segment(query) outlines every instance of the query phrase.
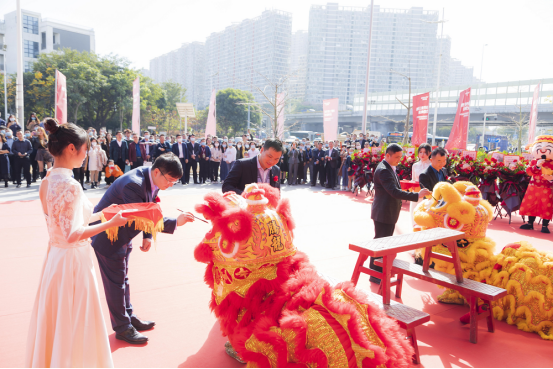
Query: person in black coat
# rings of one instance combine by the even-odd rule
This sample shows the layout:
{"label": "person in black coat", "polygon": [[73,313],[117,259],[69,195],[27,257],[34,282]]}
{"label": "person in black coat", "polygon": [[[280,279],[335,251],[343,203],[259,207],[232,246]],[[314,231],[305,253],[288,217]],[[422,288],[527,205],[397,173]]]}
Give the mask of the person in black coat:
{"label": "person in black coat", "polygon": [[339,166],[340,154],[338,150],[334,148],[334,143],[329,141],[329,149],[325,153],[325,166],[326,180],[327,178],[326,184],[326,188],[334,189],[336,181],[336,172]]}
{"label": "person in black coat", "polygon": [[435,185],[439,182],[443,182],[447,181],[448,176],[447,169],[443,167],[447,164],[447,153],[445,149],[438,147],[432,151],[430,159],[431,165],[422,172],[419,176],[419,182],[422,188],[426,188],[431,191],[433,191]]}
{"label": "person in black coat", "polygon": [[110,159],[114,160],[114,162],[123,172],[125,169],[125,165],[129,163],[128,158],[128,146],[127,141],[123,139],[122,131],[117,131],[116,135],[116,139],[110,143],[110,156],[109,154]]}
{"label": "person in black coat", "polygon": [[200,148],[198,154],[199,168],[200,166],[199,175],[199,179],[200,183],[205,183],[208,177],[209,171],[209,164],[211,157],[211,153],[210,149],[206,144],[206,140],[202,137],[200,144]]}
{"label": "person in black coat", "polygon": [[320,141],[317,146],[312,150],[313,170],[311,174],[311,186],[316,186],[317,182],[317,176],[319,173],[320,181],[321,185],[324,185],[324,164],[325,152],[323,149],[323,145]]}
{"label": "person in black coat", "polygon": [[[171,151],[178,157],[182,167],[187,169],[188,161],[188,153],[187,144],[183,142],[182,136],[178,133],[176,137],[177,141],[172,146]],[[183,171],[183,174],[180,180],[181,184],[185,186],[188,182],[188,179],[186,171]]]}
{"label": "person in black coat", "polygon": [[280,189],[280,168],[276,165],[282,156],[283,148],[282,142],[277,139],[267,139],[258,156],[251,158],[247,158],[236,161],[224,182],[222,188],[223,193],[232,191],[239,195],[243,192],[247,184],[256,183],[269,183],[272,187]]}
{"label": "person in black coat", "polygon": [[[375,234],[375,239],[379,238],[392,236],[401,210],[403,200],[416,202],[419,198],[432,194],[428,189],[423,189],[419,192],[408,192],[401,190],[400,182],[395,170],[402,158],[403,150],[399,145],[394,143],[389,145],[386,150],[385,158],[376,168],[373,181],[375,193],[371,211],[371,218],[374,222]],[[381,267],[374,266],[374,260],[371,256],[370,268],[382,272]],[[376,283],[380,283],[379,279],[371,276],[370,280]]]}
{"label": "person in black coat", "polygon": [[195,135],[190,133],[189,137],[189,141],[186,145],[188,153],[188,161],[184,175],[184,179],[188,185],[190,178],[190,168],[192,168],[193,174],[193,179],[195,184],[198,184],[197,171],[198,156],[200,149],[200,145],[197,143],[195,143]]}
{"label": "person in black coat", "polygon": [[[172,146],[169,142],[165,140],[165,135],[160,133],[159,138],[160,142],[153,146],[153,154],[154,154],[152,162],[154,162],[157,157],[165,153],[171,152],[172,150]],[[184,170],[185,166],[183,166]]]}

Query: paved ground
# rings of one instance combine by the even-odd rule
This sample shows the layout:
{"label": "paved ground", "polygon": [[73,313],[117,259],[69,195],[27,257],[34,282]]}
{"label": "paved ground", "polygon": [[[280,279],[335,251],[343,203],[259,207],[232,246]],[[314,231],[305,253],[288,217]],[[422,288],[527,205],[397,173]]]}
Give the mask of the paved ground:
{"label": "paved ground", "polygon": [[[203,281],[205,266],[193,259],[193,250],[210,228],[207,224],[196,222],[180,228],[172,235],[160,234],[155,248],[145,254],[136,247],[132,254],[129,271],[133,305],[141,318],[156,320],[156,328],[146,334],[151,338],[147,345],[135,346],[116,340],[111,330],[100,277],[99,286],[115,367],[237,367],[241,365],[226,356],[223,350],[225,338],[220,335],[218,323],[208,308],[210,291]],[[0,188],[0,328],[0,367],[22,367],[29,319],[45,254],[48,235],[37,194],[38,185],[34,184],[30,189]],[[430,283],[406,277],[403,289],[403,303],[431,314],[431,321],[417,329],[423,367],[550,367],[552,343],[541,339],[537,335],[523,332],[503,322],[496,322],[496,333],[488,333],[482,323],[477,346],[468,342],[468,327],[460,325],[458,318],[468,311],[468,307],[438,304],[435,297],[442,291]],[[301,186],[283,186],[282,196],[290,198],[296,225],[294,244],[307,254],[319,271],[340,280],[349,280],[357,255],[348,249],[349,241],[374,238],[374,229],[370,219],[371,199],[341,191]],[[159,194],[164,215],[171,216],[178,214],[176,209],[191,210],[209,190],[220,191],[220,184],[177,186]],[[492,222],[487,233],[497,242],[496,253],[508,242],[526,239],[538,248],[553,251],[551,237],[537,232],[519,231],[520,217],[515,217],[510,225],[505,219]],[[395,234],[410,232],[408,205],[404,204]],[[105,189],[85,191],[92,202],[97,203]],[[363,275],[359,282],[359,287],[376,290]],[[399,258],[410,260],[411,256],[404,253]],[[138,235],[135,245],[142,243]]]}

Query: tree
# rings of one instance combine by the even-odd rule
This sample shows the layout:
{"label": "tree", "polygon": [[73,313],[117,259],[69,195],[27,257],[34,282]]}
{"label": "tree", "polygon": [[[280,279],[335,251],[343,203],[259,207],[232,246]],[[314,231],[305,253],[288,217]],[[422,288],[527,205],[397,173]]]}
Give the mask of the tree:
{"label": "tree", "polygon": [[161,87],[164,92],[166,102],[167,106],[165,107],[174,110],[176,109],[176,102],[186,102],[186,95],[185,97],[186,90],[183,86],[175,82],[169,81],[161,83]]}
{"label": "tree", "polygon": [[[249,92],[237,89],[227,88],[228,89],[218,91],[216,97],[217,129],[219,134],[231,136],[239,135],[245,131],[247,124],[248,107],[244,105],[239,105],[236,103],[243,103],[254,102],[253,95]],[[261,119],[260,113],[255,109],[250,109],[250,122],[259,123]]]}
{"label": "tree", "polygon": [[68,64],[66,69],[64,69],[64,74],[66,77],[67,90],[71,92],[68,95],[68,115],[73,117],[73,123],[77,124],[79,108],[88,101],[89,97],[107,84],[107,80],[105,76],[102,75],[98,69],[82,61],[81,62]]}

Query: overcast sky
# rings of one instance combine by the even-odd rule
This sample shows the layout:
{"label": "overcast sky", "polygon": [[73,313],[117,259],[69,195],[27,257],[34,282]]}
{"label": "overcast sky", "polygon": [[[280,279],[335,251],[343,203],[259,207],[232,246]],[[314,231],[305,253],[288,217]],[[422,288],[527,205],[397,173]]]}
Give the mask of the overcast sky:
{"label": "overcast sky", "polygon": [[[177,48],[184,42],[204,41],[209,34],[220,31],[232,23],[260,15],[263,10],[272,8],[293,13],[293,30],[308,30],[309,10],[312,4],[323,5],[328,2],[309,0],[248,1],[214,0],[21,0],[23,9],[40,12],[43,18],[52,18],[80,25],[94,28],[96,37],[96,51],[100,54],[114,53],[129,59],[135,68],[149,68],[149,60]],[[551,37],[553,33],[553,0],[385,0],[376,0],[374,4],[389,8],[408,8],[419,5],[428,10],[445,10],[444,34],[452,38],[452,56],[461,60],[463,65],[475,67],[475,76],[479,78],[483,44],[488,44],[485,51],[482,78],[488,82],[548,78],[553,77]],[[0,0],[0,16],[16,9],[16,0]],[[370,6],[370,0],[345,0],[338,3],[342,6]]]}

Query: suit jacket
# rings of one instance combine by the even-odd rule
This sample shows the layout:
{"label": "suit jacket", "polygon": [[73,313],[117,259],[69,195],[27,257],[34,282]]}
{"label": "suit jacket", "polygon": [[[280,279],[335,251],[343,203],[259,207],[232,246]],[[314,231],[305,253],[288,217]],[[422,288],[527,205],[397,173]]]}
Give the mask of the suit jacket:
{"label": "suit jacket", "polygon": [[375,193],[371,211],[371,219],[386,224],[395,224],[398,219],[402,204],[402,200],[407,200],[415,202],[419,200],[418,193],[402,191],[399,180],[392,167],[386,161],[382,161],[376,168],[373,181]]}
{"label": "suit jacket", "polygon": [[[434,170],[431,165],[423,171],[419,176],[419,183],[421,184],[421,188],[423,187],[428,189],[433,192],[434,187],[439,181]],[[447,170],[446,168],[442,168],[441,170],[443,174],[445,179],[447,180],[448,176]]]}
{"label": "suit jacket", "polygon": [[200,145],[200,149],[198,151],[198,162],[200,159],[203,160],[205,163],[205,161],[209,161],[211,157],[211,152],[210,148],[206,145],[204,146],[205,150],[205,158],[200,158],[200,157],[202,150]]}
{"label": "suit jacket", "polygon": [[300,162],[299,158],[300,154],[300,150],[296,148],[297,149],[290,149],[287,154],[288,156],[288,163],[291,164],[296,164]]}
{"label": "suit jacket", "polygon": [[[172,151],[172,145],[167,141],[166,141],[162,144],[163,143],[158,143],[154,146],[151,146],[155,148],[154,151],[154,159],[161,155]],[[163,147],[164,151],[161,150]]]}
{"label": "suit jacket", "polygon": [[[99,203],[95,206],[94,211],[96,213],[113,204],[145,203],[153,201],[157,195],[158,191],[153,194],[151,190],[152,186],[149,177],[150,167],[139,167],[128,172],[116,180],[105,193]],[[118,239],[112,243],[104,232],[92,237],[92,247],[99,253],[108,257],[116,253],[122,255],[126,253],[128,247],[132,247],[131,241],[141,231],[135,230],[134,225],[128,226],[120,227],[118,233]],[[163,233],[168,233],[172,234],[176,228],[177,224],[176,218],[164,218],[164,228]],[[151,234],[143,232],[143,238],[152,238]]]}
{"label": "suit jacket", "polygon": [[326,161],[326,165],[327,167],[329,166],[332,168],[337,168],[339,164],[340,156],[339,149],[338,151],[335,147],[332,151],[333,152],[329,155],[330,149],[325,151],[325,156],[329,156],[331,157],[331,160],[330,161]]}
{"label": "suit jacket", "polygon": [[[324,166],[324,162],[325,152],[324,150],[314,149],[312,151],[312,156],[314,165],[320,166]],[[314,164],[318,161],[319,161],[318,164]]]}
{"label": "suit jacket", "polygon": [[[187,148],[187,144],[183,142],[180,144],[182,148],[183,154],[183,160],[188,159],[189,159],[188,149]],[[178,158],[180,154],[179,152],[179,143],[177,142],[173,144],[171,150]]]}
{"label": "suit jacket", "polygon": [[145,150],[147,150],[147,153],[143,153],[144,162],[148,160],[146,158],[148,154],[150,157],[150,162],[155,156],[156,152],[155,147],[157,146],[153,145],[149,145],[150,141],[143,140],[139,141],[139,142],[145,145]]}
{"label": "suit jacket", "polygon": [[[136,163],[137,159],[137,154],[136,145],[137,145],[134,141],[129,144],[128,151],[128,158],[131,163]],[[141,154],[141,158],[145,161],[146,161],[146,155],[145,144],[139,142],[138,144],[140,149]]]}
{"label": "suit jacket", "polygon": [[114,139],[110,144],[110,156],[109,154],[110,159],[116,161],[119,159],[119,155],[121,152],[121,157],[124,163],[128,158],[128,148],[127,141],[123,139],[121,143],[121,147],[119,147],[119,146],[116,139]]}
{"label": "suit jacket", "polygon": [[[188,159],[191,160],[198,160],[198,156],[200,148],[200,145],[197,143],[192,144],[191,142],[187,142],[186,145],[188,152]],[[195,159],[192,158],[192,155],[195,155]]]}
{"label": "suit jacket", "polygon": [[[232,191],[240,195],[244,191],[246,184],[257,183],[257,157],[252,158],[247,158],[236,161],[233,166],[223,184],[222,191],[224,193]],[[280,168],[277,166],[273,166],[270,170],[269,174],[271,186],[280,190],[280,180],[274,181],[274,177],[280,178]]]}

